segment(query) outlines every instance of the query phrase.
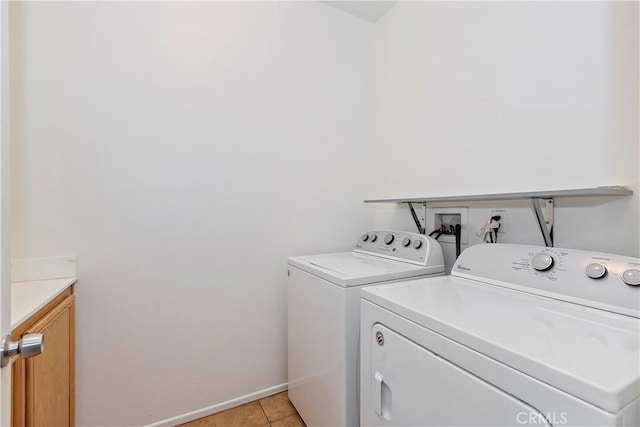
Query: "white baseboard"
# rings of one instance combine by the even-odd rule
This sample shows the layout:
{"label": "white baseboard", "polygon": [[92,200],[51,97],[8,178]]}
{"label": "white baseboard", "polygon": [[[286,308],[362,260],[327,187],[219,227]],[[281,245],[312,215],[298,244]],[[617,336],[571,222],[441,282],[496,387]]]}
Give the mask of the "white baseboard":
{"label": "white baseboard", "polygon": [[284,391],[288,389],[288,383],[284,383],[279,385],[265,389],[211,406],[190,412],[154,423],[147,426],[148,427],[172,427],[214,414],[229,409]]}

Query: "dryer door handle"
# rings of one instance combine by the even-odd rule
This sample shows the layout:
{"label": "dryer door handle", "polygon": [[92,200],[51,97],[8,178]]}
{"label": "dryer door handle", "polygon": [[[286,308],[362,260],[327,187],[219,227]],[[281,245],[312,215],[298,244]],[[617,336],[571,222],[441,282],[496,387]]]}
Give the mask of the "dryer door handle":
{"label": "dryer door handle", "polygon": [[374,386],[373,395],[373,408],[378,416],[383,417],[382,410],[382,393],[383,375],[378,372],[376,372],[374,376],[374,381],[373,388]]}

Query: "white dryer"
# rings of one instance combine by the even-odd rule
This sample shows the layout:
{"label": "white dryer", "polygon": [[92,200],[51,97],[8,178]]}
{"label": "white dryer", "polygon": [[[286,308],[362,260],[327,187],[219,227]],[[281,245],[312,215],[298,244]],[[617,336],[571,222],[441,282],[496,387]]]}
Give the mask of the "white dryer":
{"label": "white dryer", "polygon": [[362,235],[351,252],[296,257],[288,259],[288,392],[289,398],[308,426],[359,426],[358,395],[358,365],[360,306],[360,290],[363,286],[444,274],[444,264],[442,252],[438,242],[427,236],[408,232],[392,231],[373,231]]}
{"label": "white dryer", "polygon": [[539,425],[568,426],[638,426],[640,422],[640,259],[606,254],[565,249],[493,244],[472,246],[464,252],[454,265],[451,276],[410,281],[395,285],[369,287],[362,291],[361,323],[361,420],[363,426],[500,426]]}

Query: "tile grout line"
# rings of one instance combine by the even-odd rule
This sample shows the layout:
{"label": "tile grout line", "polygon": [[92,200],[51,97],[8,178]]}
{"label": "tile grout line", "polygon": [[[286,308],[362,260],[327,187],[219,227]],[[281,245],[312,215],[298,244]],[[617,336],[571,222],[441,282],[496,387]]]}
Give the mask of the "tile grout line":
{"label": "tile grout line", "polygon": [[267,426],[271,427],[271,421],[266,413],[266,412],[263,405],[261,401],[263,399],[258,399],[258,403],[264,415],[268,422]]}
{"label": "tile grout line", "polygon": [[269,416],[267,415],[263,405],[262,404],[262,400],[271,397],[276,396],[274,395],[270,396],[268,396],[264,398],[258,400],[259,403],[261,408],[267,419],[270,426],[274,422],[280,421],[285,419],[291,416],[299,414],[297,412],[293,406],[293,405],[289,400],[287,395],[287,401],[288,399],[290,405],[294,408],[295,412],[294,414],[286,415],[282,417],[277,419],[271,420]]}

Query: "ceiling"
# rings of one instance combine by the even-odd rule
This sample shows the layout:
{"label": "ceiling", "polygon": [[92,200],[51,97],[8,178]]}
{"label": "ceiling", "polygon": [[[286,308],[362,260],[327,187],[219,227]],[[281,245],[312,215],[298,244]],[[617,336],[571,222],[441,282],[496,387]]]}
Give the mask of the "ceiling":
{"label": "ceiling", "polygon": [[398,1],[369,1],[365,0],[361,1],[354,0],[356,1],[321,1],[321,3],[334,7],[352,15],[356,16],[370,22],[375,23],[393,7]]}

